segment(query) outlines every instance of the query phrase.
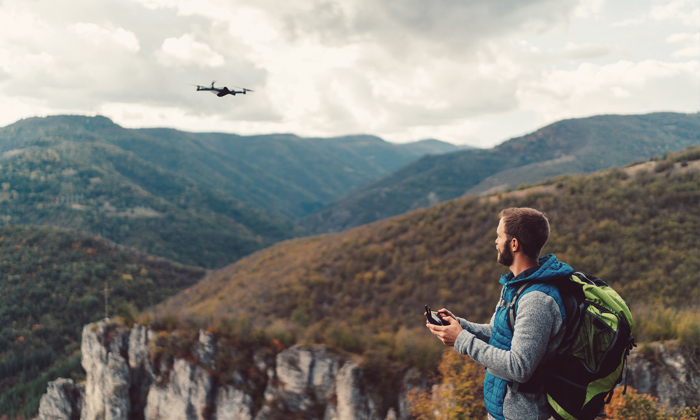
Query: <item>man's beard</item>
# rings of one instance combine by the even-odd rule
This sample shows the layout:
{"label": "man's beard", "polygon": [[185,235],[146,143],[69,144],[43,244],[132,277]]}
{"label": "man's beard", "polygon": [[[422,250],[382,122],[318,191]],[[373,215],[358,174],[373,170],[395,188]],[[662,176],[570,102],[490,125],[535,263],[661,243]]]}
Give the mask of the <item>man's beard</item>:
{"label": "man's beard", "polygon": [[504,246],[503,252],[499,251],[497,261],[501,264],[507,267],[509,267],[513,264],[514,258],[513,254],[509,247],[508,246]]}

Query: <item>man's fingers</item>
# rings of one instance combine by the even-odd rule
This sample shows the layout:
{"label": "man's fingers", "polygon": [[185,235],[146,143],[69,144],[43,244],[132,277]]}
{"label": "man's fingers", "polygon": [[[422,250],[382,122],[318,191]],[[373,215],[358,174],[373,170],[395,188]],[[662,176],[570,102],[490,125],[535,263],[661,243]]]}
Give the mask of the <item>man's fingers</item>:
{"label": "man's fingers", "polygon": [[441,326],[437,326],[429,323],[426,323],[426,326],[430,329],[432,333],[437,335],[438,333],[442,333],[446,327]]}
{"label": "man's fingers", "polygon": [[455,319],[457,318],[451,313],[452,312],[446,309],[447,308],[443,308],[438,311],[439,315],[440,314],[446,315]]}

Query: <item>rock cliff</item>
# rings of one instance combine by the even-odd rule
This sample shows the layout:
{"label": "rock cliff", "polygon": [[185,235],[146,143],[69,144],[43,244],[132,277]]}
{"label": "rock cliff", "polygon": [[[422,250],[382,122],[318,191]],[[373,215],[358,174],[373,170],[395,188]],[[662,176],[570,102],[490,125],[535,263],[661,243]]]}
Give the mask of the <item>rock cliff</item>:
{"label": "rock cliff", "polygon": [[409,370],[393,382],[400,384],[390,407],[382,392],[352,356],[334,353],[321,346],[308,347],[295,346],[275,354],[261,350],[254,352],[251,362],[227,368],[216,362],[218,352],[227,352],[226,357],[231,360],[242,360],[237,350],[225,342],[217,343],[213,335],[200,330],[198,341],[192,345],[192,352],[181,357],[175,356],[169,361],[159,354],[159,334],[137,324],[130,328],[104,320],[84,327],[81,347],[86,378],[84,383],[75,386],[72,380],[60,379],[50,383],[46,393],[41,399],[38,420],[223,420],[269,420],[295,417],[324,420],[396,420],[409,418],[405,397],[408,390],[417,385],[416,372]]}
{"label": "rock cliff", "polygon": [[671,341],[664,344],[658,343],[643,344],[632,352],[628,360],[629,370],[628,385],[636,389],[641,393],[652,395],[670,407],[692,407],[700,405],[700,350],[696,349],[693,355],[689,350],[681,348],[676,341]]}
{"label": "rock cliff", "polygon": [[[405,397],[410,389],[428,386],[416,370],[404,371],[391,381],[394,389],[386,389],[387,383],[380,383],[351,355],[335,353],[321,346],[296,346],[277,352],[265,348],[255,349],[247,348],[250,357],[246,358],[241,349],[222,339],[219,343],[212,334],[201,331],[187,353],[164,357],[162,335],[137,324],[130,328],[104,320],[84,327],[82,341],[82,364],[86,372],[86,382],[75,385],[71,379],[59,379],[50,383],[40,405],[38,420],[270,420],[296,418],[331,420],[407,420],[410,416]],[[663,344],[655,343],[643,345],[633,351],[628,359],[629,373],[627,384],[642,393],[650,394],[671,407],[694,406],[700,404],[700,367],[697,358],[680,349],[675,342]],[[382,370],[382,366],[375,366],[373,371]]]}

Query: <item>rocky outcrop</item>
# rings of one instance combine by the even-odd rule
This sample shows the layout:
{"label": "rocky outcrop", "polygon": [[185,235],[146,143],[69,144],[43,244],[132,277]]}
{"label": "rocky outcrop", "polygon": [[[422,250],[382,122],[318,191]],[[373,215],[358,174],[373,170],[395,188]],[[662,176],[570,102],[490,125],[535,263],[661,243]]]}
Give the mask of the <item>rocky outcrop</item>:
{"label": "rocky outcrop", "polygon": [[[237,366],[233,371],[222,372],[217,361],[223,351],[228,358],[240,359],[239,351],[223,343],[217,343],[213,335],[201,330],[187,357],[175,357],[170,361],[155,357],[151,352],[158,348],[158,334],[138,325],[128,328],[105,320],[84,327],[82,343],[83,365],[86,372],[86,382],[76,387],[71,380],[60,379],[51,383],[41,401],[39,419],[94,420],[119,420],[123,419],[150,420],[266,420],[288,418],[295,413],[303,413],[305,418],[324,420],[405,420],[410,418],[404,398],[407,390],[403,390],[394,407],[381,408],[379,390],[367,384],[365,374],[357,361],[348,355],[334,353],[322,346],[295,346],[277,353],[261,350],[253,354],[248,363]],[[398,383],[412,384],[410,371],[405,378],[398,378]]]}
{"label": "rocky outcrop", "polygon": [[700,406],[700,362],[697,355],[693,356],[687,350],[683,350],[676,342],[667,342],[666,344],[656,343],[644,344],[632,351],[628,359],[629,369],[629,376],[626,384],[634,388],[639,392],[652,395],[670,407]]}
{"label": "rocky outcrop", "polygon": [[86,377],[84,399],[80,417],[81,420],[128,420],[131,407],[129,393],[131,382],[128,360],[128,347],[129,329],[105,322],[100,322],[93,324],[86,325],[83,330],[81,347],[82,353],[82,365],[86,372]]}
{"label": "rocky outcrop", "polygon": [[129,394],[131,409],[131,418],[140,419],[140,415],[145,412],[148,392],[154,381],[154,376],[149,347],[149,342],[153,337],[153,333],[143,326],[138,325],[134,325],[130,331],[128,345],[128,359],[131,383]]}
{"label": "rocky outcrop", "polygon": [[229,386],[226,386],[219,389],[217,393],[215,419],[246,420],[253,420],[253,414],[252,397],[240,390]]}
{"label": "rocky outcrop", "polygon": [[335,393],[335,382],[339,366],[343,362],[323,347],[313,348],[296,347],[278,354],[276,358],[276,369],[273,375],[274,381],[270,381],[265,395],[266,401],[283,400],[287,408],[294,411],[307,410],[316,405],[326,405]]}
{"label": "rocky outcrop", "polygon": [[362,380],[363,372],[355,363],[350,362],[345,364],[338,374],[337,383],[337,420],[369,420],[378,418],[378,409],[372,399],[363,394],[362,389],[360,385]]}
{"label": "rocky outcrop", "polygon": [[40,408],[37,420],[79,420],[81,410],[80,404],[83,400],[84,389],[80,387],[75,386],[72,379],[66,379],[60,378],[48,384],[47,391],[42,397],[40,401]]}
{"label": "rocky outcrop", "polygon": [[214,388],[213,378],[203,368],[179,358],[175,362],[168,381],[162,386],[152,386],[148,393],[145,411],[145,420],[205,420],[213,403],[212,399]]}
{"label": "rocky outcrop", "polygon": [[[411,389],[428,387],[424,376],[411,368],[393,379],[393,390],[381,389],[355,356],[335,353],[322,346],[295,346],[276,353],[269,349],[248,350],[247,354],[224,341],[218,343],[213,335],[202,331],[191,342],[190,352],[169,359],[162,356],[158,334],[138,325],[128,328],[106,320],[84,327],[82,341],[82,364],[86,372],[86,382],[76,385],[69,379],[59,379],[50,383],[40,403],[38,420],[127,420],[272,420],[303,416],[308,419],[331,420],[407,420],[411,417],[405,398]],[[650,394],[672,407],[700,405],[700,367],[698,360],[672,343],[662,344],[657,343],[640,346],[629,357],[629,373],[627,384],[642,393]],[[388,400],[385,395],[394,393]]]}

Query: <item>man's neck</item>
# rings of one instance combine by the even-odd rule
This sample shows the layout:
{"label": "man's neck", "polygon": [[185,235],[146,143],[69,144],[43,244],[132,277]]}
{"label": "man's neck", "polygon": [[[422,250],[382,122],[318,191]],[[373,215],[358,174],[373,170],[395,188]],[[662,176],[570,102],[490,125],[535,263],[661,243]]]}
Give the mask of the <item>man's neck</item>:
{"label": "man's neck", "polygon": [[539,262],[538,259],[533,259],[526,257],[521,258],[515,258],[513,264],[509,267],[511,272],[513,273],[513,277],[516,277],[523,272],[528,269],[534,267],[539,266]]}

